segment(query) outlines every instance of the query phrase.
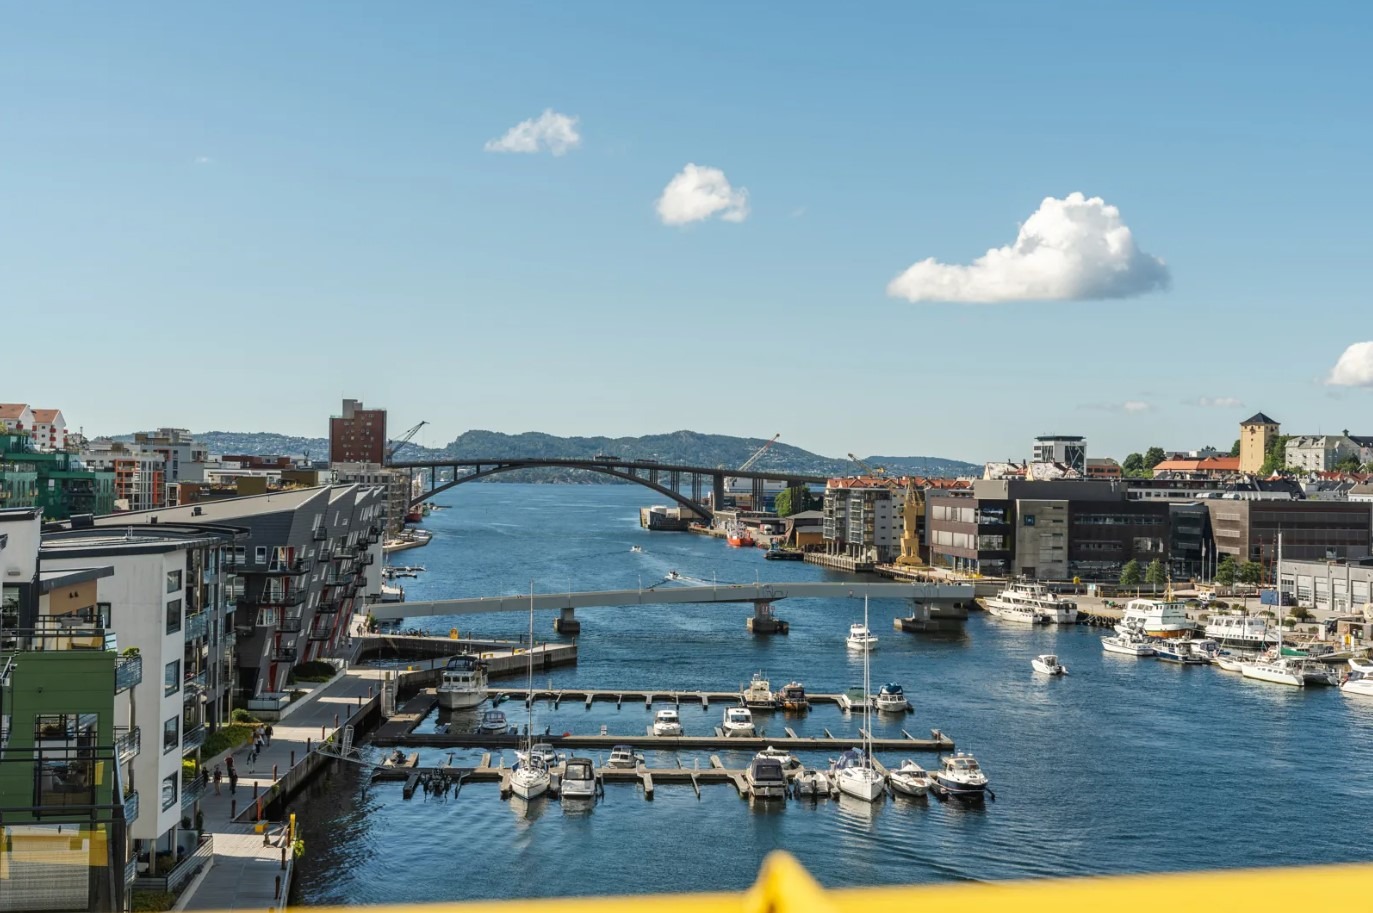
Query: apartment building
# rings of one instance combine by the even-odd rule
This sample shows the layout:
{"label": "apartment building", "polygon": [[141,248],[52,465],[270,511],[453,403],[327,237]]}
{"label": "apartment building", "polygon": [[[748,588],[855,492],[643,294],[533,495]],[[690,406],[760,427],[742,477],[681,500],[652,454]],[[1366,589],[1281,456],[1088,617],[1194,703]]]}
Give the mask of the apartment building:
{"label": "apartment building", "polygon": [[904,528],[905,480],[881,477],[830,478],[825,491],[823,528],[826,552],[869,562],[891,562],[901,554],[901,540]]}
{"label": "apartment building", "polygon": [[12,507],[35,506],[41,508],[46,519],[64,519],[75,514],[112,512],[114,504],[114,473],[91,469],[75,454],[64,451],[37,451],[28,432],[7,431],[0,433],[0,491],[5,492],[5,503]]}
{"label": "apartment building", "polygon": [[164,506],[166,497],[165,455],[160,452],[143,449],[139,446],[106,438],[98,438],[85,443],[78,453],[89,468],[114,473],[114,485],[115,511],[145,510]]}
{"label": "apartment building", "polygon": [[1359,559],[1370,554],[1370,531],[1373,527],[1373,505],[1364,502],[1311,500],[1246,500],[1210,499],[1205,502],[1208,508],[1217,552],[1237,559],[1258,561],[1270,566],[1276,563],[1278,535],[1282,535],[1284,557],[1293,560]]}
{"label": "apartment building", "polygon": [[134,444],[140,449],[159,454],[163,457],[164,483],[168,489],[164,504],[175,504],[178,482],[203,482],[205,466],[209,459],[208,449],[195,440],[187,429],[173,428],[160,428],[156,432],[136,432]]}
{"label": "apartment building", "polygon": [[387,411],[382,409],[366,409],[360,400],[344,399],[342,403],[342,414],[330,417],[330,463],[365,463],[381,465],[386,462],[387,440]]}
{"label": "apartment building", "polygon": [[1330,471],[1341,462],[1352,457],[1358,461],[1363,451],[1359,444],[1348,436],[1341,435],[1296,435],[1289,438],[1285,446],[1285,462],[1287,466],[1312,472]]}
{"label": "apartment building", "polygon": [[412,491],[411,477],[407,470],[386,468],[376,464],[351,462],[353,463],[333,463],[335,482],[384,487],[386,494],[385,531],[387,539],[398,537],[403,529]]}

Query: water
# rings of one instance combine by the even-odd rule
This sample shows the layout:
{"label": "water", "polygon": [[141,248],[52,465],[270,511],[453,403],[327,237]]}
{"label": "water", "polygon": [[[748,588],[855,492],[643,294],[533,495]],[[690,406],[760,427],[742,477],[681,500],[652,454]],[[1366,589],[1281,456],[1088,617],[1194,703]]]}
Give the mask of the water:
{"label": "water", "polygon": [[[500,801],[494,784],[468,784],[456,800],[401,800],[401,783],[363,785],[355,769],[339,770],[296,801],[309,851],[297,885],[301,903],[342,904],[744,888],[769,850],[787,848],[825,885],[838,886],[1351,861],[1362,858],[1360,823],[1373,805],[1373,704],[1326,689],[1303,690],[1250,682],[1212,668],[1188,668],[1102,652],[1098,633],[1078,628],[1030,629],[975,615],[959,636],[909,635],[891,629],[904,603],[872,602],[872,628],[882,640],[872,656],[872,682],[900,681],[917,708],[911,715],[875,719],[879,736],[941,728],[983,762],[998,798],[982,807],[902,798],[871,806],[848,799],[752,806],[727,785],[704,786],[700,800],[687,785],[659,784],[652,803],[634,785],[609,785],[606,800],[589,812],[546,799]],[[434,513],[425,525],[437,533],[432,545],[397,559],[427,565],[429,572],[405,584],[409,599],[527,592],[532,577],[539,591],[649,586],[670,571],[719,582],[855,579],[801,563],[764,561],[761,550],[730,550],[719,539],[639,530],[636,510],[653,496],[634,486],[464,485],[439,497],[453,509]],[[862,616],[861,600],[779,602],[778,614],[792,623],[789,637],[756,638],[745,632],[748,605],[582,609],[579,666],[537,675],[539,686],[734,689],[762,668],[776,687],[797,677],[812,691],[836,692],[861,683],[861,658],[844,649],[847,626]],[[557,731],[641,733],[652,717],[641,704],[537,706],[535,726]],[[860,719],[822,706],[806,717],[757,714],[763,730],[856,734]],[[414,620],[433,631],[515,636],[527,630],[527,614]],[[682,707],[687,732],[710,732],[723,710]],[[1053,679],[1031,673],[1030,659],[1057,652],[1071,674]],[[551,636],[553,612],[537,614],[536,636]],[[676,764],[677,754],[649,754],[650,767]],[[717,752],[728,766],[744,766],[744,753]],[[707,753],[683,753],[681,763],[708,765]],[[422,762],[440,764],[446,752],[428,749]],[[825,761],[819,754],[802,753],[808,765]],[[935,755],[914,754],[928,768]],[[521,705],[503,707],[516,720]]]}

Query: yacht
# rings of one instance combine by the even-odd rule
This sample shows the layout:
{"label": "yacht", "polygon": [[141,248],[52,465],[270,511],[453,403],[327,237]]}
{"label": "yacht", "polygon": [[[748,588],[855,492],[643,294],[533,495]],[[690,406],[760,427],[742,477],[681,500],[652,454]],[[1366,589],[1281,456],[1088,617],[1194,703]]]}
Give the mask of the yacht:
{"label": "yacht", "polygon": [[574,757],[566,760],[561,778],[561,796],[566,799],[579,799],[594,798],[597,790],[597,777],[594,764],[591,759],[583,757]]}
{"label": "yacht", "polygon": [[1129,600],[1126,605],[1122,619],[1115,627],[1116,631],[1123,634],[1136,633],[1151,637],[1166,638],[1191,637],[1196,625],[1187,617],[1185,603],[1177,601],[1144,599]]}
{"label": "yacht", "polygon": [[[555,750],[551,744],[547,743],[537,743],[532,745],[528,753],[533,756],[542,761],[547,767],[551,768],[558,763],[559,759]],[[521,754],[517,751],[517,755]]]}
{"label": "yacht", "polygon": [[485,701],[487,684],[486,665],[479,657],[471,655],[452,656],[447,662],[436,690],[440,707],[448,710],[471,709]]}
{"label": "yacht", "polygon": [[902,686],[896,683],[887,683],[881,687],[875,699],[875,706],[877,710],[891,712],[903,712],[910,709],[911,705],[905,695]]}
{"label": "yacht", "polygon": [[784,711],[807,711],[810,706],[804,687],[799,681],[793,681],[782,687],[777,695],[778,703]]}
{"label": "yacht", "polygon": [[488,710],[483,714],[478,726],[478,732],[485,734],[504,734],[508,729],[508,723],[505,714],[499,710]]}
{"label": "yacht", "polygon": [[1305,687],[1306,681],[1300,661],[1287,658],[1274,658],[1244,663],[1241,667],[1242,675],[1246,678],[1262,681],[1299,687]]}
{"label": "yacht", "polygon": [[1354,695],[1373,697],[1373,675],[1362,671],[1352,671],[1348,679],[1340,685],[1340,690],[1344,693]]}
{"label": "yacht", "polygon": [[606,766],[613,769],[635,769],[643,760],[642,754],[635,752],[631,745],[614,745]]}
{"label": "yacht", "polygon": [[1213,663],[1224,671],[1231,672],[1242,673],[1244,664],[1250,660],[1226,651],[1222,651],[1214,657]]}
{"label": "yacht", "polygon": [[1201,665],[1209,662],[1208,656],[1198,649],[1189,641],[1178,639],[1160,641],[1155,646],[1155,657],[1160,660],[1187,665]]}
{"label": "yacht", "polygon": [[745,780],[753,797],[759,799],[784,799],[787,791],[787,783],[784,770],[780,762],[774,758],[755,757],[750,763],[745,773]]}
{"label": "yacht", "polygon": [[934,782],[951,795],[979,800],[983,798],[988,784],[988,779],[975,758],[970,754],[960,751],[953,755],[944,757],[942,761],[941,769],[933,774]]}
{"label": "yacht", "polygon": [[899,793],[910,796],[922,796],[926,794],[932,781],[929,773],[912,760],[906,759],[898,769],[890,771],[888,778],[893,790]]}
{"label": "yacht", "polygon": [[[526,730],[528,734],[527,750],[512,771],[509,782],[512,793],[522,799],[529,800],[544,794],[551,787],[552,777],[549,757],[555,757],[552,747],[546,743],[532,744],[533,722],[533,700],[526,703],[528,718]],[[534,588],[531,580],[529,612],[529,643],[534,644]],[[528,650],[528,682],[526,694],[533,695],[533,650]]]}
{"label": "yacht", "polygon": [[1058,661],[1058,657],[1054,654],[1042,654],[1033,659],[1031,664],[1034,671],[1051,676],[1065,675],[1068,671],[1066,667]]}
{"label": "yacht", "polygon": [[653,725],[653,736],[682,736],[683,730],[678,712],[674,709],[662,709],[657,712]]}
{"label": "yacht", "polygon": [[986,610],[994,617],[1029,624],[1071,624],[1076,622],[1078,611],[1075,604],[1054,594],[1043,584],[1024,582],[1013,582],[997,595],[986,600]]}
{"label": "yacht", "polygon": [[724,710],[722,725],[725,737],[744,736],[752,737],[755,733],[751,711],[745,707],[729,707]]}
{"label": "yacht", "polygon": [[1118,634],[1114,636],[1100,638],[1104,650],[1109,652],[1140,657],[1145,657],[1153,655],[1155,651],[1151,641],[1142,635],[1134,634]]}
{"label": "yacht", "polygon": [[[834,779],[841,794],[845,794],[869,803],[877,801],[886,790],[886,779],[883,773],[879,772],[872,756],[872,737],[870,689],[870,649],[863,649],[863,705],[864,709],[863,746],[861,751],[854,749],[841,756],[834,769]],[[868,618],[868,599],[865,595],[862,631],[867,632]]]}
{"label": "yacht", "polygon": [[749,685],[741,690],[741,696],[744,706],[755,709],[773,709],[776,705],[776,697],[770,688],[770,684],[761,671],[753,674]]}
{"label": "yacht", "polygon": [[877,648],[878,638],[872,634],[866,623],[851,625],[847,641],[848,648],[853,650],[868,651]]}
{"label": "yacht", "polygon": [[757,752],[754,758],[763,759],[771,759],[780,763],[784,769],[788,770],[800,767],[800,762],[786,750],[770,746]]}
{"label": "yacht", "polygon": [[1366,674],[1373,673],[1373,663],[1366,658],[1349,658],[1347,663],[1353,671]]}
{"label": "yacht", "polygon": [[1273,646],[1277,638],[1269,626],[1267,619],[1261,616],[1236,613],[1215,614],[1209,618],[1204,630],[1205,637],[1214,639],[1220,646],[1258,652]]}

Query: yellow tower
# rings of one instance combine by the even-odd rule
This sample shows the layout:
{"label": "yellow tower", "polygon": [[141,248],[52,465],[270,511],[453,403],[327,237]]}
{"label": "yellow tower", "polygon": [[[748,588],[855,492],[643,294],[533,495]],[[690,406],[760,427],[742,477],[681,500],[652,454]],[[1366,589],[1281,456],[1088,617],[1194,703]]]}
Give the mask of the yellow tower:
{"label": "yellow tower", "polygon": [[1240,440],[1239,471],[1245,473],[1257,473],[1264,463],[1269,446],[1278,435],[1279,423],[1260,412],[1240,424]]}

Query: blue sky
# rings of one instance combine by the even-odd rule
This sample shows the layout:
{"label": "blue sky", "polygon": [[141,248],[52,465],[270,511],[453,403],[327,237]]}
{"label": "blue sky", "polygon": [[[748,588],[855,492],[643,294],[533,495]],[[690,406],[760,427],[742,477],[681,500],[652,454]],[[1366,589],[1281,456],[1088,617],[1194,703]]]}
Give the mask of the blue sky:
{"label": "blue sky", "polygon": [[[436,445],[469,428],[616,435],[690,429],[782,439],[824,453],[928,454],[973,459],[1023,457],[1036,433],[1084,433],[1094,454],[1230,444],[1238,421],[1261,409],[1293,432],[1369,432],[1369,390],[1323,383],[1348,345],[1367,340],[1368,165],[1371,10],[1366,4],[998,3],[833,5],[429,4],[299,4],[0,4],[0,269],[1,399],[59,407],[89,434],[171,425],[320,434],[344,395],[389,408],[397,429],[427,418],[424,441]],[[1079,192],[1117,208],[1141,257],[1162,258],[1171,282],[1088,300],[911,301],[888,294],[888,283],[920,260],[962,265],[1013,241],[1044,199]],[[688,163],[720,169],[734,192],[747,188],[747,218],[664,225],[654,204]],[[547,109],[575,118],[579,144],[560,155],[489,152],[483,146]]]}

